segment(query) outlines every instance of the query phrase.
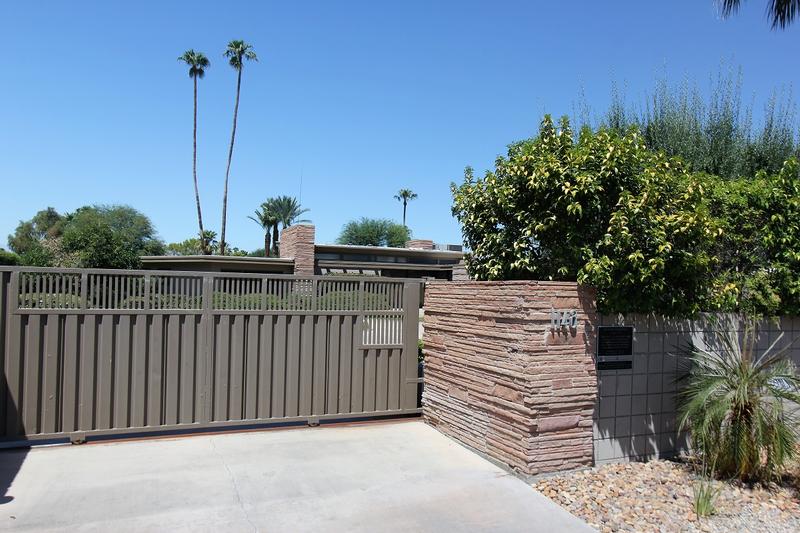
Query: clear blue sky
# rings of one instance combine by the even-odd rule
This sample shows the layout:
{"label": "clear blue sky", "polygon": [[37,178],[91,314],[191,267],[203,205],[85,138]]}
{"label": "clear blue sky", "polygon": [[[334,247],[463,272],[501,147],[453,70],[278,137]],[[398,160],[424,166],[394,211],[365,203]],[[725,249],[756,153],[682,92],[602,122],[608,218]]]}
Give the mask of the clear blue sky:
{"label": "clear blue sky", "polygon": [[63,212],[91,203],[128,203],[149,215],[166,242],[193,237],[196,226],[191,177],[191,81],[176,57],[189,47],[205,52],[213,63],[200,87],[199,176],[207,228],[219,230],[222,190],[235,87],[235,74],[221,56],[227,41],[240,37],[254,45],[261,62],[246,65],[230,186],[229,242],[251,250],[264,242],[258,226],[246,218],[265,197],[281,194],[299,195],[303,173],[302,203],[310,209],[319,242],[333,242],[345,221],[362,216],[401,218],[401,207],[391,196],[401,187],[410,187],[420,195],[409,207],[409,225],[416,237],[460,243],[460,229],[450,215],[449,182],[460,181],[466,164],[482,173],[508,143],[533,134],[543,113],[573,113],[581,87],[594,110],[607,106],[612,79],[627,85],[628,99],[642,98],[662,72],[676,80],[689,75],[703,87],[722,62],[743,68],[745,100],[755,95],[757,109],[775,86],[800,86],[800,22],[786,31],[771,31],[764,14],[766,0],[750,0],[736,17],[721,21],[713,0],[584,2],[432,2],[428,1],[362,2],[2,2],[0,16],[0,245],[17,224],[48,204]]}

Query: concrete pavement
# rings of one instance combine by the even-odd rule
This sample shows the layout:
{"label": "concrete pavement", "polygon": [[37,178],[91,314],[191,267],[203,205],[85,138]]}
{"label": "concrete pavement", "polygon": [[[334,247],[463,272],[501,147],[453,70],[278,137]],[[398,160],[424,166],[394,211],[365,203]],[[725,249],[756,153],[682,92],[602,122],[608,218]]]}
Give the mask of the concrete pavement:
{"label": "concrete pavement", "polygon": [[12,482],[0,507],[0,528],[33,531],[63,530],[98,531],[328,531],[480,531],[581,532],[593,530],[521,481],[445,437],[419,420],[349,426],[293,429],[43,448],[0,452],[0,476]]}

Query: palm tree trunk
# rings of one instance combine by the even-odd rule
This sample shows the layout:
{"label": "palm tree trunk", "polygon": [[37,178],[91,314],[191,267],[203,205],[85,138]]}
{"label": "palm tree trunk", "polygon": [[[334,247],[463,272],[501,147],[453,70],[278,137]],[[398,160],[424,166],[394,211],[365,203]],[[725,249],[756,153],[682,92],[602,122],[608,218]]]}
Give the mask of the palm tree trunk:
{"label": "palm tree trunk", "polygon": [[228,183],[234,145],[237,121],[241,81],[242,70],[241,65],[238,70],[236,94],[233,121],[232,133],[228,157],[224,187],[221,231],[220,246],[220,254],[225,256],[226,240],[226,221],[227,209]]}
{"label": "palm tree trunk", "polygon": [[407,201],[408,200],[404,199],[403,204],[403,225],[406,226],[406,215],[407,205]]}
{"label": "palm tree trunk", "polygon": [[194,76],[194,100],[193,123],[193,176],[196,204],[199,228],[199,234],[201,249],[202,254],[208,254],[207,246],[205,242],[199,191],[196,166],[197,168],[197,80],[197,76]]}
{"label": "palm tree trunk", "polygon": [[279,255],[279,237],[278,222],[275,222],[273,226],[273,255],[278,258]]}
{"label": "palm tree trunk", "polygon": [[265,257],[270,257],[270,228],[266,226],[265,230],[264,245],[264,249]]}

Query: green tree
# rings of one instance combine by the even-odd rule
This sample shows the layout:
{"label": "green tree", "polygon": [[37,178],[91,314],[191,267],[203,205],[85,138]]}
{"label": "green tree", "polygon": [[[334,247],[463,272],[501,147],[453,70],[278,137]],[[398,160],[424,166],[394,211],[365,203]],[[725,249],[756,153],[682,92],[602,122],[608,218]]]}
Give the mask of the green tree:
{"label": "green tree", "polygon": [[264,247],[265,257],[269,257],[271,253],[275,253],[275,246],[271,246],[271,235],[275,235],[272,238],[273,242],[277,244],[278,235],[277,234],[277,227],[279,218],[274,209],[274,202],[272,198],[260,204],[262,205],[255,211],[253,216],[247,217],[259,225],[264,230]]}
{"label": "green tree", "polygon": [[[718,73],[709,91],[701,90],[695,82],[686,79],[677,85],[670,84],[666,78],[658,79],[651,95],[646,99],[633,105],[628,104],[616,84],[612,84],[611,103],[600,121],[600,126],[624,134],[631,126],[637,126],[642,133],[648,150],[663,151],[668,156],[680,157],[690,170],[714,174],[726,179],[751,178],[759,171],[763,170],[771,174],[778,173],[788,158],[800,155],[795,103],[790,90],[775,89],[766,102],[762,113],[758,113],[742,99],[742,75],[740,70],[729,69]],[[588,118],[584,117],[584,124],[588,124]]]}
{"label": "green tree", "polygon": [[419,196],[411,190],[404,188],[405,189],[400,189],[396,195],[394,195],[394,198],[399,201],[403,203],[403,215],[402,222],[405,227],[406,223],[407,204]]}
{"label": "green tree", "polygon": [[215,253],[218,249],[218,243],[216,240],[216,233],[209,230],[204,230],[204,242],[201,243],[200,239],[196,237],[184,240],[185,241],[174,243],[169,243],[166,247],[165,251],[167,255],[172,255],[183,256],[204,254],[204,250],[209,253]]}
{"label": "green tree", "polygon": [[407,227],[387,219],[375,219],[363,217],[359,220],[350,221],[346,224],[337,240],[338,244],[370,246],[380,246],[403,247],[411,234]]}
{"label": "green tree", "polygon": [[237,124],[241,84],[242,72],[245,60],[257,61],[257,57],[251,45],[241,40],[233,40],[228,43],[227,48],[224,54],[229,60],[229,64],[237,71],[237,80],[232,132],[228,156],[224,186],[221,229],[220,244],[220,254],[225,256],[226,250],[226,229],[228,184],[233,151]]}
{"label": "green tree", "polygon": [[776,316],[781,314],[794,315],[800,313],[800,177],[797,160],[788,159],[778,174],[757,173],[754,177],[728,180],[712,176],[707,176],[708,204],[720,232],[713,244],[714,266],[711,284],[713,297],[707,310],[737,311],[750,315]]}
{"label": "green tree", "polygon": [[[773,30],[779,28],[784,29],[794,21],[800,11],[800,0],[768,0],[768,6],[767,11],[770,18]],[[736,12],[740,8],[741,0],[717,0],[720,4],[723,15],[727,17]]]}
{"label": "green tree", "polygon": [[46,238],[54,238],[60,236],[65,221],[64,217],[51,207],[49,207],[36,213],[32,219],[28,221],[21,221],[13,234],[8,236],[8,244],[12,251],[20,255],[31,253],[40,246],[42,241]]}
{"label": "green tree", "polygon": [[[198,79],[202,79],[205,73],[205,69],[209,67],[210,63],[208,59],[203,53],[190,49],[177,59],[189,65],[189,76],[193,81],[193,179],[199,230],[198,239],[202,246],[204,232],[200,199],[197,175],[197,111]],[[201,253],[205,254],[209,251],[204,245]]]}
{"label": "green tree", "polygon": [[21,223],[17,233],[9,239],[23,251],[19,254],[21,264],[35,266],[116,268],[133,268],[138,266],[140,255],[162,255],[165,250],[163,243],[159,240],[150,220],[140,212],[128,206],[111,205],[83,206],[73,213],[61,216],[51,208],[40,212],[30,221]]}
{"label": "green tree", "polygon": [[67,265],[82,268],[104,268],[125,269],[136,268],[140,266],[140,258],[139,251],[132,247],[130,242],[123,233],[113,230],[110,224],[101,217],[79,215],[79,223],[69,224],[65,229],[61,242],[64,251],[68,254],[73,254],[75,264]]}
{"label": "green tree", "polygon": [[507,156],[496,159],[495,170],[476,180],[468,168],[463,185],[453,185],[453,213],[461,223],[464,239],[470,250],[466,257],[467,269],[474,278],[483,280],[516,279],[575,280],[598,288],[598,304],[603,311],[658,312],[669,315],[691,314],[698,311],[706,300],[706,284],[711,266],[710,243],[717,231],[704,202],[704,190],[697,177],[687,172],[679,161],[648,151],[640,134],[634,129],[624,134],[606,130],[595,133],[585,128],[576,142],[566,117],[557,129],[548,115],[544,118],[538,137],[510,145]]}

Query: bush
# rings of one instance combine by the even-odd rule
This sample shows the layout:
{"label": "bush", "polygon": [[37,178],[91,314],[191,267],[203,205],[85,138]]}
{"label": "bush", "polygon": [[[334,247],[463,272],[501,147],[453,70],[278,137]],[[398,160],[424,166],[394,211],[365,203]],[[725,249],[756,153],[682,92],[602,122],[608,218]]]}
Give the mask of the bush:
{"label": "bush", "polygon": [[395,223],[387,219],[373,219],[364,217],[357,221],[351,221],[346,224],[337,240],[338,244],[352,245],[404,247],[406,241],[410,239],[411,231],[404,225]]}
{"label": "bush", "polygon": [[694,447],[702,456],[704,464],[712,465],[720,475],[751,482],[773,479],[796,453],[798,422],[797,417],[785,406],[785,402],[800,403],[800,379],[793,364],[787,357],[788,347],[775,351],[778,339],[760,357],[755,354],[755,329],[749,324],[740,341],[738,333],[729,331],[717,332],[713,348],[689,345],[686,351],[690,365],[684,387],[680,394],[680,429],[690,429]]}
{"label": "bush", "polygon": [[19,256],[15,253],[0,249],[0,266],[11,266],[18,265],[20,261]]}
{"label": "bush", "polygon": [[673,315],[696,313],[704,300],[711,259],[707,253],[717,230],[704,202],[705,189],[697,176],[688,173],[678,161],[647,151],[642,136],[634,129],[622,134],[607,129],[594,133],[585,128],[576,143],[566,117],[557,129],[548,115],[544,118],[538,137],[510,145],[507,156],[498,158],[493,172],[487,172],[484,178],[476,180],[468,168],[462,186],[452,186],[454,198],[453,213],[461,223],[465,242],[470,249],[465,260],[470,275],[479,280],[526,279],[576,280],[598,288],[598,305],[602,311],[657,312]]}
{"label": "bush", "polygon": [[712,287],[712,295],[707,310],[737,311],[752,315],[800,315],[800,178],[797,161],[791,158],[775,176],[760,172],[752,178],[729,180],[708,176],[709,208],[721,233],[715,241],[711,252],[715,259],[713,278],[709,283]]}

